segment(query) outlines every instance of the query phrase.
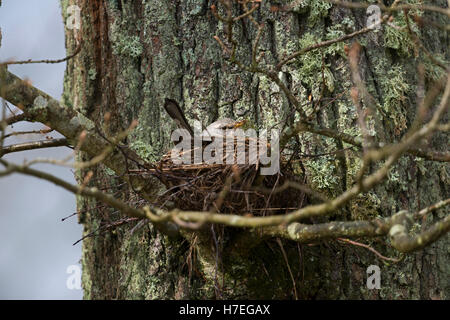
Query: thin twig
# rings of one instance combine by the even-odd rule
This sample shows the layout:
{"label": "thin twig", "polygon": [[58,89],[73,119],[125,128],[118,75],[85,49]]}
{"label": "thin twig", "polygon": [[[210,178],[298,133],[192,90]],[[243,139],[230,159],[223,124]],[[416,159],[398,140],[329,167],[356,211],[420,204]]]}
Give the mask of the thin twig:
{"label": "thin twig", "polygon": [[370,246],[369,245],[343,238],[337,238],[338,241],[340,241],[348,243],[353,245],[362,247],[367,249],[372,252],[381,259],[386,261],[390,261],[396,263],[397,263],[402,260],[397,258],[392,258],[386,257]]}
{"label": "thin twig", "polygon": [[67,61],[76,56],[81,50],[81,43],[80,43],[72,54],[60,59],[52,60],[48,59],[40,60],[33,60],[31,59],[19,61],[12,61],[0,62],[0,67],[4,65],[23,64],[37,64],[41,63],[50,64],[55,64]]}

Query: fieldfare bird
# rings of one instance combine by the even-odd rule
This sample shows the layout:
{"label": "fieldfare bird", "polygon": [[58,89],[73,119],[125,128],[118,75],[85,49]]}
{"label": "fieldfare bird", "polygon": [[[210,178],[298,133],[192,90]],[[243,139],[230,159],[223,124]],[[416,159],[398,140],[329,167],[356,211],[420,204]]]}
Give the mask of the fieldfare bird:
{"label": "fieldfare bird", "polygon": [[[210,137],[224,136],[224,133],[226,129],[234,129],[241,125],[244,122],[238,122],[232,119],[228,118],[221,118],[207,126],[205,130],[202,131],[201,136],[207,139]],[[193,137],[193,129],[189,124],[182,110],[179,106],[177,102],[171,99],[166,98],[165,101],[164,107],[168,114],[176,123],[179,128],[183,128],[187,130]],[[233,130],[228,130],[227,133],[233,135]]]}

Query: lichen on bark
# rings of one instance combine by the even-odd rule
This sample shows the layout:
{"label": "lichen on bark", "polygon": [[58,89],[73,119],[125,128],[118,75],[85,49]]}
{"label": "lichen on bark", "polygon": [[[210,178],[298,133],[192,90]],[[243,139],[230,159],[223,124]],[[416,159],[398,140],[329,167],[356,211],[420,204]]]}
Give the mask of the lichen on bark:
{"label": "lichen on bark", "polygon": [[[241,71],[228,63],[213,36],[225,34],[223,23],[216,20],[208,7],[216,1],[199,0],[185,1],[108,1],[85,4],[82,9],[83,51],[67,64],[63,100],[66,105],[82,112],[110,135],[127,127],[134,118],[140,123],[126,141],[140,156],[152,163],[171,147],[170,131],[173,127],[162,107],[165,97],[175,99],[186,112],[189,122],[199,118],[205,125],[222,116],[250,120],[257,128],[280,127],[294,120],[289,102],[279,88],[264,76]],[[248,250],[236,250],[226,247],[241,231],[225,229],[220,261],[216,260],[216,249],[209,230],[197,244],[193,236],[184,241],[164,236],[148,223],[135,230],[136,221],[83,240],[83,282],[85,298],[167,299],[178,298],[293,298],[294,292],[288,265],[295,278],[298,298],[351,298],[356,299],[449,297],[448,237],[417,254],[408,256],[398,265],[384,265],[368,251],[334,242],[323,242],[309,246],[282,242],[288,260],[284,259],[279,243],[273,240],[262,241]],[[363,52],[360,65],[363,78],[383,113],[372,114],[368,121],[369,131],[377,133],[376,139],[383,142],[399,138],[415,112],[411,107],[417,80],[411,67],[416,61],[406,54],[400,42],[397,48],[393,41],[404,41],[388,33],[387,50],[381,33],[363,39]],[[354,31],[365,24],[365,13],[333,6],[323,1],[263,1],[256,18],[266,23],[260,46],[266,62],[277,63],[283,55],[318,41]],[[325,126],[356,136],[361,134],[356,124],[355,109],[348,95],[314,109],[309,96],[315,101],[347,92],[352,86],[343,44],[310,52],[281,70],[279,76],[304,105],[304,111]],[[416,210],[448,196],[448,164],[422,162],[408,155],[392,171],[388,182],[357,198],[334,215],[339,217],[361,219],[389,216],[401,209]],[[308,184],[332,196],[350,187],[361,164],[353,150],[342,156],[313,157],[302,162]],[[77,203],[86,236],[106,223],[119,219],[121,214],[80,198]],[[301,132],[298,138],[302,154],[328,153],[348,146],[334,139]],[[238,57],[247,61],[257,29],[249,23],[239,22],[234,35],[240,44]],[[122,199],[132,201],[132,191],[121,185],[101,166],[94,170],[94,181],[105,184]],[[365,287],[366,268],[372,264],[381,265],[384,285],[381,291],[370,291]],[[392,249],[375,241],[370,244],[385,255],[396,255]],[[66,44],[69,51],[77,47],[71,30],[66,32]],[[445,135],[433,139],[433,147],[445,146]],[[447,56],[445,44],[435,46],[435,51]],[[103,116],[109,111],[112,121],[106,128]],[[73,1],[63,0],[63,18],[67,7]],[[214,290],[216,278],[223,288]],[[431,220],[444,214],[441,209]],[[80,179],[85,172],[78,172]],[[426,36],[438,38],[436,34]]]}

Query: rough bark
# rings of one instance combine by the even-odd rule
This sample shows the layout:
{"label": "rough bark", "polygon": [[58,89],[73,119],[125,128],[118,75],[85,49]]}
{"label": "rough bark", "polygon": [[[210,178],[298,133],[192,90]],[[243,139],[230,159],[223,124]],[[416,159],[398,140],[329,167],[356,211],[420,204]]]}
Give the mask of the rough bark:
{"label": "rough bark", "polygon": [[[212,36],[224,36],[224,25],[216,20],[209,8],[218,1],[201,0],[121,1],[82,1],[62,0],[63,17],[69,4],[80,5],[82,21],[80,35],[84,49],[67,64],[63,102],[92,119],[106,136],[127,128],[134,118],[140,123],[127,142],[143,158],[153,162],[169,149],[171,124],[162,106],[166,97],[178,100],[191,120],[200,119],[205,125],[222,116],[249,120],[261,129],[293,121],[290,103],[279,89],[263,76],[241,71],[225,62],[221,48]],[[298,298],[315,299],[450,298],[450,253],[448,236],[419,252],[405,256],[400,263],[387,265],[367,250],[334,241],[305,245],[283,242],[282,249],[276,239],[265,240],[248,250],[226,246],[232,239],[245,238],[245,231],[215,228],[223,247],[218,258],[210,231],[187,235],[185,239],[171,239],[156,231],[152,225],[146,224],[135,230],[133,222],[84,239],[82,257],[84,294],[86,299],[193,299],[197,298],[288,299],[295,297],[291,275],[293,275]],[[382,110],[373,117],[370,129],[376,131],[378,141],[398,141],[415,114],[417,77],[417,63],[409,40],[383,30],[358,39],[365,46],[359,67],[369,89]],[[365,25],[365,11],[340,8],[321,1],[273,1],[264,1],[254,16],[266,25],[260,42],[267,62],[276,63],[287,54],[319,40],[356,30]],[[402,209],[415,211],[449,196],[449,165],[421,160],[412,156],[403,156],[386,183],[361,196],[339,211],[336,216],[357,219],[389,216]],[[284,68],[280,77],[299,99],[306,102],[310,93],[316,99],[348,92],[352,85],[347,61],[341,43],[325,50],[311,52]],[[340,156],[306,159],[302,163],[308,183],[326,194],[337,195],[354,183],[354,176],[361,164],[356,155],[350,152]],[[356,134],[356,112],[347,93],[330,104],[327,99],[318,110],[304,109],[322,124],[349,134]],[[86,236],[106,223],[122,219],[120,214],[95,202],[79,198],[79,218]],[[308,154],[329,152],[346,147],[342,142],[310,134],[301,134],[298,138],[300,150]],[[98,166],[91,183],[109,188],[120,198],[137,202],[134,194],[104,167]],[[246,20],[236,24],[235,36],[240,45],[238,57],[248,61],[256,29]],[[448,34],[425,29],[421,35],[431,50],[448,59]],[[366,286],[366,269],[371,264],[380,265],[382,273],[382,289],[369,291]],[[386,255],[398,255],[383,240],[367,242]],[[434,150],[445,150],[449,136],[439,135],[429,143]],[[72,52],[76,45],[73,31],[67,31],[67,48]],[[428,223],[445,215],[441,209],[428,218]],[[113,116],[106,127],[103,119],[107,111]],[[442,15],[426,13],[435,20],[443,20]],[[85,174],[77,172],[79,180]]]}

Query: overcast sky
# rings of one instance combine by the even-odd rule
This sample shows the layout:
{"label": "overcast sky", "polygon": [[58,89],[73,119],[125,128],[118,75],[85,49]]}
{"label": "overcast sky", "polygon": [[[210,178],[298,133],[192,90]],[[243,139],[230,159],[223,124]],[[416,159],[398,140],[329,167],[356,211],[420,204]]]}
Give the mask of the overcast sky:
{"label": "overcast sky", "polygon": [[[66,282],[70,274],[66,273],[69,266],[78,265],[81,257],[81,242],[75,246],[71,245],[81,237],[82,229],[75,216],[62,222],[62,218],[76,211],[74,195],[50,183],[34,178],[16,174],[0,179],[0,299],[82,299],[82,290],[68,290]],[[0,61],[12,58],[17,60],[30,59],[57,59],[66,56],[64,44],[64,29],[58,0],[4,0],[0,10],[0,25],[3,37],[0,49]],[[21,77],[30,79],[34,85],[59,100],[62,94],[65,63],[60,64],[35,64],[9,67],[10,71]],[[42,151],[31,151],[12,154],[5,156],[7,160],[20,163],[25,159],[32,159],[36,157],[63,158],[71,151],[66,148],[53,148]],[[75,184],[71,169],[45,165],[34,167],[42,169]],[[18,131],[43,128],[41,124],[19,123],[14,126],[14,131]],[[44,137],[29,136],[7,140],[6,145],[28,141],[32,139],[39,140]]]}

